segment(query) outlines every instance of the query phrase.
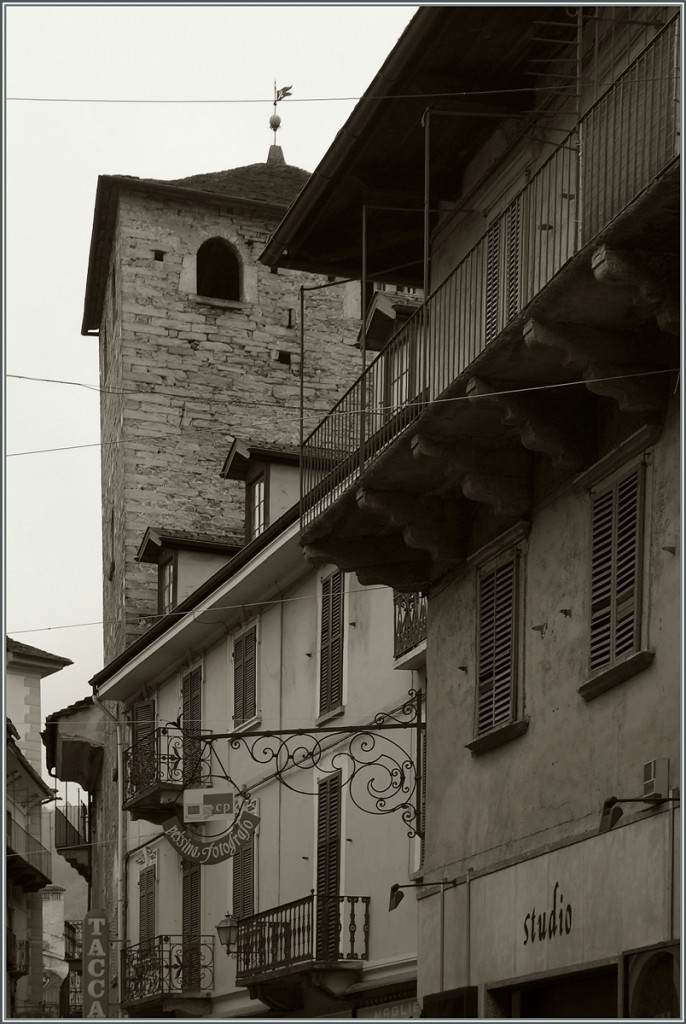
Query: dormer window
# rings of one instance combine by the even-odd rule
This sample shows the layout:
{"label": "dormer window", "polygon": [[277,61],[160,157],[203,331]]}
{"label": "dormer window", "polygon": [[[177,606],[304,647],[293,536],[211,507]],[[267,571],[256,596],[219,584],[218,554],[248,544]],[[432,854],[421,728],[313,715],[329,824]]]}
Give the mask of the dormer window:
{"label": "dormer window", "polygon": [[246,493],[247,529],[247,536],[248,542],[260,535],[266,527],[266,483],[265,474],[263,473],[247,483]]}
{"label": "dormer window", "polygon": [[172,555],[160,563],[158,569],[158,610],[160,614],[167,614],[172,610],[176,603],[176,560],[174,555]]}
{"label": "dormer window", "polygon": [[197,271],[197,280],[196,287],[197,295],[227,300],[239,301],[241,296],[241,270],[239,258],[231,245],[222,238],[215,237],[204,242],[198,250],[196,267]]}

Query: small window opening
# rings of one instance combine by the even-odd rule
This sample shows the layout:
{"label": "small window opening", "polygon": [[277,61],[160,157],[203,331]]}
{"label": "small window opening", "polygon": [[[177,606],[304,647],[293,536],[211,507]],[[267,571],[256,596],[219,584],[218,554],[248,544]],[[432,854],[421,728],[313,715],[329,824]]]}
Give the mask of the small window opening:
{"label": "small window opening", "polygon": [[279,271],[279,267],[273,266],[269,269],[271,274],[277,274],[278,276]]}
{"label": "small window opening", "polygon": [[[277,361],[282,364],[291,366],[291,353],[287,351],[283,350],[278,351]],[[289,309],[289,314],[291,312]]]}
{"label": "small window opening", "polygon": [[164,251],[160,250],[154,250],[154,260],[157,261],[162,262],[164,259],[164,255],[165,255]]}
{"label": "small window opening", "polygon": [[240,265],[238,257],[231,246],[221,238],[212,238],[201,244],[197,254],[197,295],[236,301],[240,299]]}

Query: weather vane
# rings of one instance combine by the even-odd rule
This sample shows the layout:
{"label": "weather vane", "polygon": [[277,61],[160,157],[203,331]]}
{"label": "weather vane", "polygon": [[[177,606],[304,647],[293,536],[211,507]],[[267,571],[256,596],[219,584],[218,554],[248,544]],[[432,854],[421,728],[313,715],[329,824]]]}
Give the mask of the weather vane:
{"label": "weather vane", "polygon": [[276,144],[276,133],[281,123],[281,119],[277,113],[277,103],[282,100],[291,95],[292,86],[289,86],[277,89],[275,80],[274,85],[274,112],[270,119],[269,123],[271,128],[274,133],[274,144]]}

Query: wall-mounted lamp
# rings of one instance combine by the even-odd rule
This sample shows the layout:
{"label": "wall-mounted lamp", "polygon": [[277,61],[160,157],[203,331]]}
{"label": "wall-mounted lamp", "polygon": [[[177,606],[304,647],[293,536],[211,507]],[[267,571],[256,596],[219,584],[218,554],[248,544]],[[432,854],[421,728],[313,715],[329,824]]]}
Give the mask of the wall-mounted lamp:
{"label": "wall-mounted lamp", "polygon": [[432,886],[441,886],[441,894],[446,887],[454,887],[457,883],[457,879],[445,879],[435,882],[418,882],[405,884],[395,883],[391,886],[389,900],[389,912],[397,908],[404,898],[404,894],[403,889],[416,887],[429,888]]}
{"label": "wall-mounted lamp", "polygon": [[220,943],[226,950],[227,956],[235,956],[237,952],[238,928],[238,921],[233,915],[227,912],[224,918],[216,925],[216,929]]}
{"label": "wall-mounted lamp", "polygon": [[652,796],[646,796],[639,798],[619,798],[615,796],[606,799],[603,804],[599,829],[599,833],[603,833],[612,829],[623,815],[623,809],[620,804],[629,802],[636,803],[658,804],[667,801],[680,801],[680,795],[670,796],[663,796],[659,794]]}

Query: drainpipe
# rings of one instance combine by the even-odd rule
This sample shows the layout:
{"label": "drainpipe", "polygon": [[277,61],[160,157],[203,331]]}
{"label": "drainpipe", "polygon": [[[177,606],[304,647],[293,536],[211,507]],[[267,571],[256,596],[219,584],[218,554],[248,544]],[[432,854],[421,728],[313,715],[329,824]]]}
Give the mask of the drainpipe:
{"label": "drainpipe", "polygon": [[124,856],[124,829],[125,821],[123,807],[124,790],[123,785],[123,724],[120,718],[105,707],[94,689],[93,696],[93,703],[101,709],[116,726],[117,744],[117,853],[118,869],[116,883],[117,932],[117,939],[119,954],[117,958],[117,1003],[121,1014],[122,987],[121,980],[121,951],[124,947],[124,912],[123,901],[125,889],[124,878],[125,869]]}

